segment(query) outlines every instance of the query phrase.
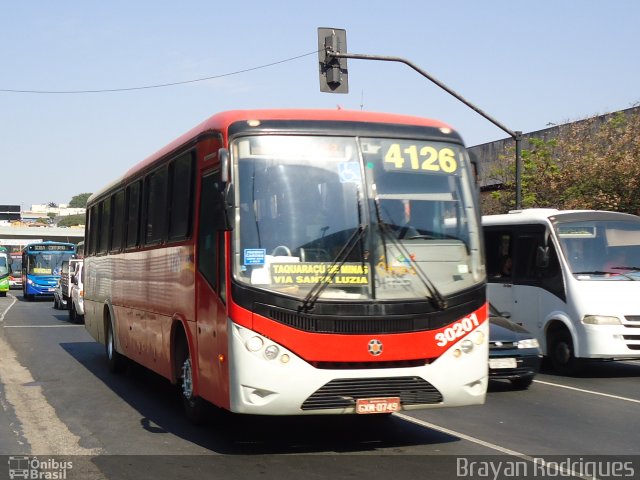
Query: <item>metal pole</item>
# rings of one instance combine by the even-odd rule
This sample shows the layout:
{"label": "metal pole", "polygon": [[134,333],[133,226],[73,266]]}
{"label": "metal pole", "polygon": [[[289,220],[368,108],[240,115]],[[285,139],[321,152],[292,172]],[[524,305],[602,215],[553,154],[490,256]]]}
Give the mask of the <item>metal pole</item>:
{"label": "metal pole", "polygon": [[522,132],[516,130],[514,140],[515,138],[516,165],[515,164],[516,196],[516,203],[515,207],[517,210],[521,209],[522,203],[522,187],[521,183],[522,171],[521,146],[522,136]]}
{"label": "metal pole", "polygon": [[522,131],[513,131],[492,117],[475,105],[434,77],[408,60],[400,57],[359,54],[342,53],[334,51],[328,46],[326,52],[327,57],[360,59],[396,62],[403,63],[413,69],[479,114],[505,132],[515,140],[516,146],[516,170],[515,174],[516,190],[516,209],[521,209],[521,149]]}

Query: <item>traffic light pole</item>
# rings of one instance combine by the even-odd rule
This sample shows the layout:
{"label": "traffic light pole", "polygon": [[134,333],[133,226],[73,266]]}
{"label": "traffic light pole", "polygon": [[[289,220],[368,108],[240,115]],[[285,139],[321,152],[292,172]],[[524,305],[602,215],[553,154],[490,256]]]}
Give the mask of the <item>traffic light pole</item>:
{"label": "traffic light pole", "polygon": [[516,167],[516,209],[521,209],[521,151],[522,131],[513,131],[469,101],[462,96],[437,79],[408,60],[400,57],[359,54],[343,53],[336,51],[330,46],[325,44],[325,54],[328,61],[331,59],[350,59],[372,60],[403,63],[411,68],[466,105],[512,137],[515,141]]}

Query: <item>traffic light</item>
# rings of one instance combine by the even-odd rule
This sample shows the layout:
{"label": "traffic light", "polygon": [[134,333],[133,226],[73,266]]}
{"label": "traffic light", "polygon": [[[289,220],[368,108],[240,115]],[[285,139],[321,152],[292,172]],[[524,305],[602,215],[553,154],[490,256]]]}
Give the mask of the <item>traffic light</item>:
{"label": "traffic light", "polygon": [[326,28],[318,28],[318,48],[319,68],[320,88],[321,92],[336,93],[348,93],[348,82],[347,59],[335,57],[330,53],[347,53],[346,34],[346,30],[342,29]]}

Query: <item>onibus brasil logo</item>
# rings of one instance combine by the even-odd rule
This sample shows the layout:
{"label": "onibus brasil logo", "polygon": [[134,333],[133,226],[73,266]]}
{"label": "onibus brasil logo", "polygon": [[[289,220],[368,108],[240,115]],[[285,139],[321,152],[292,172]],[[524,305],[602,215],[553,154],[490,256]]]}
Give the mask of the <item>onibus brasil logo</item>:
{"label": "onibus brasil logo", "polygon": [[53,459],[40,460],[36,457],[22,456],[10,456],[8,460],[9,472],[9,476],[10,480],[17,479],[50,480],[63,480],[67,479],[67,471],[73,468],[72,462]]}

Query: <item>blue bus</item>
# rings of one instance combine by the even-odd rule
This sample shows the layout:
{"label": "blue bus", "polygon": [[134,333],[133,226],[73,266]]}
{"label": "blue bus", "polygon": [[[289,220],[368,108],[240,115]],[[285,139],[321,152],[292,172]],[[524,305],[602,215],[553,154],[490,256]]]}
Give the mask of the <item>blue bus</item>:
{"label": "blue bus", "polygon": [[23,295],[26,300],[31,300],[36,296],[51,296],[60,277],[63,262],[75,257],[76,255],[76,246],[71,243],[67,243],[47,241],[46,242],[34,243],[27,245],[24,249],[22,255],[23,289]]}

